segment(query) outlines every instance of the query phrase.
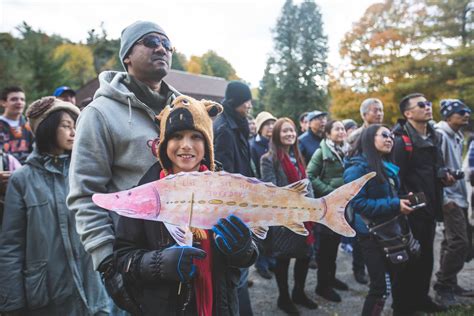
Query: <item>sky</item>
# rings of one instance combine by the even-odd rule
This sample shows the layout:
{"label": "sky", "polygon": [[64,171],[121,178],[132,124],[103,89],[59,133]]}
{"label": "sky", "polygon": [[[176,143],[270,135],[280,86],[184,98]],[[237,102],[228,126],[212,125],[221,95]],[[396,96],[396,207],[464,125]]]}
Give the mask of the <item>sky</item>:
{"label": "sky", "polygon": [[[159,24],[167,33],[174,46],[188,57],[192,55],[201,55],[211,49],[231,63],[239,77],[257,87],[263,75],[267,59],[273,48],[273,36],[271,31],[275,26],[285,0],[167,0],[150,1],[136,0],[132,1],[112,0],[0,0],[0,32],[9,32],[18,36],[15,27],[25,21],[35,29],[39,29],[48,34],[58,34],[75,42],[86,41],[88,29],[99,29],[102,22],[110,38],[120,38],[121,29],[138,20],[148,20]],[[342,63],[339,54],[339,44],[345,33],[351,30],[353,23],[359,20],[370,5],[381,1],[371,0],[317,0],[323,17],[323,29],[328,38],[329,49],[328,60],[331,66],[337,68]],[[297,4],[303,1],[294,0]]]}

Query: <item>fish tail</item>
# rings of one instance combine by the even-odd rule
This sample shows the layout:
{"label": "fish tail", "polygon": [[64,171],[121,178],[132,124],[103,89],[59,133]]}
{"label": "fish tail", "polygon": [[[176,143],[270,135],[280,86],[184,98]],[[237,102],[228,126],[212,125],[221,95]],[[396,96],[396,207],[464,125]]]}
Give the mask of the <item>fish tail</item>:
{"label": "fish tail", "polygon": [[338,188],[323,198],[319,199],[323,204],[323,213],[321,218],[317,222],[325,225],[338,234],[348,237],[352,237],[356,234],[352,227],[347,222],[345,218],[345,208],[350,201],[362,188],[368,180],[375,176],[375,172],[371,172],[353,181]]}

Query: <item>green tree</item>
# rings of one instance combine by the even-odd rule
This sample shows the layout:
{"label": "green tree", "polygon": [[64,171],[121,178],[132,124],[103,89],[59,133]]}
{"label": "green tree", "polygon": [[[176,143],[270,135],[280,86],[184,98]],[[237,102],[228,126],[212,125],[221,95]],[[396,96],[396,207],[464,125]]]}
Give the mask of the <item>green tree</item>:
{"label": "green tree", "polygon": [[14,38],[10,33],[0,33],[0,89],[7,86],[12,85],[16,85],[21,84],[22,80],[26,74],[24,65],[20,65],[19,58],[17,51],[18,39]]}
{"label": "green tree", "polygon": [[186,65],[186,70],[191,73],[196,74],[201,74],[202,72],[202,62],[201,57],[193,55],[192,55]]}
{"label": "green tree", "polygon": [[327,39],[323,34],[321,14],[317,5],[313,0],[307,0],[298,5],[293,4],[293,0],[287,0],[284,5],[280,16],[273,31],[274,35],[274,52],[268,60],[264,75],[260,83],[260,100],[262,107],[277,116],[288,116],[296,120],[299,114],[305,111],[327,108],[327,66],[326,62],[327,54]]}
{"label": "green tree", "polygon": [[223,78],[227,80],[235,80],[239,79],[236,74],[235,70],[229,62],[215,52],[210,50],[204,54],[201,58],[201,64],[202,74]]}
{"label": "green tree", "polygon": [[[414,92],[422,92],[437,106],[441,98],[462,98],[469,104],[474,104],[474,69],[473,32],[474,28],[473,13],[474,7],[472,1],[466,0],[387,0],[382,3],[371,5],[362,17],[346,35],[341,44],[341,56],[350,62],[345,72],[339,79],[341,88],[331,91],[333,99],[338,99],[337,94],[347,89],[381,98],[390,105],[385,110],[387,121],[394,122],[400,115],[396,106],[402,96]],[[439,117],[439,111],[436,107],[434,113]]]}
{"label": "green tree", "polygon": [[111,70],[124,71],[118,53],[120,49],[120,39],[108,39],[108,35],[102,23],[100,28],[100,34],[94,28],[88,31],[87,45],[91,48],[93,54],[94,60],[94,67],[96,75],[105,70]]}
{"label": "green tree", "polygon": [[89,46],[78,44],[62,44],[55,48],[53,53],[54,59],[64,60],[64,63],[61,69],[65,75],[65,84],[78,88],[80,87],[96,76],[93,61],[93,54]]}
{"label": "green tree", "polygon": [[21,84],[27,92],[27,96],[30,101],[46,95],[51,95],[55,88],[60,85],[64,84],[65,79],[65,75],[61,69],[66,59],[60,58],[56,59],[52,57],[55,47],[66,41],[58,36],[49,36],[42,32],[33,30],[27,23],[24,22],[17,28],[20,33],[21,37],[17,44],[16,51],[18,55],[19,66],[26,70],[22,73],[25,75],[21,80]]}
{"label": "green tree", "polygon": [[185,55],[184,54],[177,51],[176,50],[173,54],[172,59],[172,63],[171,68],[174,69],[184,71],[186,70],[185,67],[187,63],[187,59]]}

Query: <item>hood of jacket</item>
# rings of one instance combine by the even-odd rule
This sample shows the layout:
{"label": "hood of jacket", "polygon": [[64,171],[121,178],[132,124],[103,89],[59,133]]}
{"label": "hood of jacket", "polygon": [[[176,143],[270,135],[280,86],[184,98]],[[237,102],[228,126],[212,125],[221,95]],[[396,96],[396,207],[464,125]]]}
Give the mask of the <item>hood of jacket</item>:
{"label": "hood of jacket", "polygon": [[28,157],[25,163],[31,166],[53,173],[61,174],[66,177],[68,174],[70,162],[70,154],[64,154],[57,156],[52,155],[48,154],[43,154],[39,153],[35,145],[33,152],[28,156]]}
{"label": "hood of jacket", "polygon": [[[127,72],[105,71],[99,74],[98,80],[100,85],[94,96],[94,100],[102,96],[109,98],[131,108],[132,107],[141,109],[147,112],[153,119],[157,114],[149,107],[137,98],[135,94],[129,90],[123,82],[128,76]],[[180,94],[178,91],[164,81],[162,81],[173,93],[171,95],[171,99]],[[129,115],[131,120],[132,112],[130,108]],[[172,100],[168,100],[166,104],[170,104]]]}
{"label": "hood of jacket", "polygon": [[462,138],[463,138],[462,132],[458,131],[457,132],[452,129],[446,121],[441,121],[434,125],[435,129],[438,129],[444,131],[448,135],[451,137],[455,137],[456,136]]}
{"label": "hood of jacket", "polygon": [[346,169],[354,165],[360,165],[366,169],[368,168],[368,163],[366,159],[366,158],[361,155],[356,155],[358,156],[355,156],[344,159],[344,168]]}

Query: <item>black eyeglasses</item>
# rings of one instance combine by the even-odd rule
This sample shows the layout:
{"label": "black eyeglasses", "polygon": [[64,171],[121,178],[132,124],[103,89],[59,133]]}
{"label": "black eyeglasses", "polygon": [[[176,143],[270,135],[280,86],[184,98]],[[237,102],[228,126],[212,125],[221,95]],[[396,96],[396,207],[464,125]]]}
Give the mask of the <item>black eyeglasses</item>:
{"label": "black eyeglasses", "polygon": [[160,38],[159,36],[153,35],[148,35],[137,41],[137,44],[142,44],[146,47],[154,49],[158,48],[161,44],[163,46],[165,50],[172,53],[175,50],[172,46],[170,41],[166,38]]}
{"label": "black eyeglasses", "polygon": [[417,106],[421,108],[430,107],[432,107],[432,102],[426,101],[419,101],[418,103],[417,101]]}
{"label": "black eyeglasses", "polygon": [[464,110],[460,110],[454,113],[460,114],[458,115],[465,116],[467,114],[471,114],[471,111],[466,109],[462,109]]}
{"label": "black eyeglasses", "polygon": [[394,134],[390,132],[386,131],[382,132],[379,134],[375,134],[381,136],[385,139],[391,138],[390,139],[394,140]]}

